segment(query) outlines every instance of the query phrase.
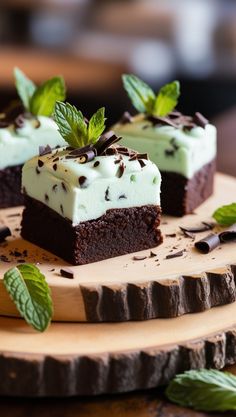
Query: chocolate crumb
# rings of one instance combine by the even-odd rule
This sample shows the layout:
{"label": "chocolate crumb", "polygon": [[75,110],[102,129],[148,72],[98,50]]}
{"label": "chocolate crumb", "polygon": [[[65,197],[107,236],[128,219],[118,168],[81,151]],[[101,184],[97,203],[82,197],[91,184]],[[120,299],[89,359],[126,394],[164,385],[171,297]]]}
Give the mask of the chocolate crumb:
{"label": "chocolate crumb", "polygon": [[57,164],[55,164],[57,163],[53,164],[53,168],[56,172],[57,168]]}
{"label": "chocolate crumb", "polygon": [[35,169],[35,170],[37,174],[40,174],[41,171],[39,169],[37,165]]}
{"label": "chocolate crumb", "polygon": [[55,268],[53,268],[48,271],[50,272],[54,272],[55,270]]}
{"label": "chocolate crumb", "polygon": [[122,161],[121,161],[116,175],[117,175],[118,178],[121,178],[124,172],[125,168],[124,162]]}
{"label": "chocolate crumb", "polygon": [[137,261],[141,260],[145,260],[147,257],[148,256],[137,255],[135,256],[133,256],[132,260]]}
{"label": "chocolate crumb", "polygon": [[45,193],[45,201],[48,202],[49,201],[49,197],[48,194]]}
{"label": "chocolate crumb", "polygon": [[96,161],[93,166],[95,167],[99,166],[100,162],[98,161]]}
{"label": "chocolate crumb", "polygon": [[180,257],[183,256],[183,255],[186,250],[180,250],[180,251],[173,253],[172,253],[168,255],[166,255],[165,259],[171,259],[176,257]]}
{"label": "chocolate crumb", "polygon": [[62,277],[72,279],[74,278],[74,273],[71,269],[67,268],[63,268],[65,269],[60,269],[60,273]]}
{"label": "chocolate crumb", "polygon": [[157,254],[152,251],[150,251],[149,259],[150,258],[152,258],[157,256]]}

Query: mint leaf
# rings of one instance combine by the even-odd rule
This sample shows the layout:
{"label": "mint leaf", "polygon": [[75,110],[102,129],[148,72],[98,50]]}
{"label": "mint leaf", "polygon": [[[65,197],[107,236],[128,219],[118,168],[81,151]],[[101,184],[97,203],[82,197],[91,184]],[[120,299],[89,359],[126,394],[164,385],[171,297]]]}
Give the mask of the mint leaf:
{"label": "mint leaf", "polygon": [[233,204],[226,205],[219,208],[213,213],[213,217],[217,222],[218,223],[222,225],[226,225],[229,226],[235,223],[236,223],[236,203],[231,203]]}
{"label": "mint leaf", "polygon": [[170,383],[166,391],[166,394],[169,400],[182,406],[193,408],[196,410],[209,412],[214,411],[222,412],[232,410],[236,410],[236,377],[230,373],[217,371],[218,370],[210,370],[203,369],[199,370],[192,370],[176,376]]}
{"label": "mint leaf", "polygon": [[84,120],[82,113],[76,109],[77,108],[69,103],[57,102],[55,106],[54,118],[59,128],[59,132],[64,139],[73,147],[79,147],[83,146],[84,142],[86,142],[87,134],[87,126]]}
{"label": "mint leaf", "polygon": [[89,143],[96,143],[97,140],[101,135],[105,129],[105,119],[106,121],[105,114],[105,109],[106,108],[102,107],[92,116],[89,122],[88,129],[88,137]]}
{"label": "mint leaf", "polygon": [[55,108],[54,118],[58,126],[59,131],[63,138],[67,141],[69,145],[75,148],[79,148],[83,147],[87,145],[94,144],[99,138],[103,132],[105,128],[105,108],[101,108],[93,115],[88,123],[86,122],[84,117],[81,111],[77,110],[76,107],[68,103],[57,102]]}
{"label": "mint leaf", "polygon": [[36,89],[36,86],[19,68],[15,67],[14,70],[15,85],[19,96],[26,110],[30,111],[30,101]]}
{"label": "mint leaf", "polygon": [[153,111],[153,115],[162,117],[165,116],[173,110],[176,106],[178,102],[178,99],[180,95],[180,85],[178,81],[174,81],[171,83],[167,84],[161,88],[158,94],[154,104]]}
{"label": "mint leaf", "polygon": [[53,77],[39,86],[35,91],[30,101],[30,110],[34,115],[38,115],[51,116],[54,110],[55,105],[56,101],[61,101],[65,99],[65,86],[64,81],[62,77]]}
{"label": "mint leaf", "polygon": [[43,332],[48,326],[51,320],[53,312],[52,302],[50,294],[50,290],[44,276],[34,264],[25,264],[9,269],[4,275],[3,281],[7,290],[20,313],[31,326],[37,330]]}
{"label": "mint leaf", "polygon": [[123,74],[122,77],[124,87],[130,98],[132,103],[138,112],[152,114],[152,111],[155,100],[155,94],[151,88],[144,82],[134,75],[130,74]]}

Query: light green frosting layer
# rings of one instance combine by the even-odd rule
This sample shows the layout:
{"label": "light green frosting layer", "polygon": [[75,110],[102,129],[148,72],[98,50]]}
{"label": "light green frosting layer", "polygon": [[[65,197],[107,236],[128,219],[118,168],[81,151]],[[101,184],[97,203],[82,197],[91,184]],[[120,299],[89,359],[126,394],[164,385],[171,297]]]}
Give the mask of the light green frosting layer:
{"label": "light green frosting layer", "polygon": [[65,158],[69,151],[62,149],[53,151],[51,154],[33,158],[24,165],[22,175],[22,185],[29,196],[43,203],[64,217],[70,219],[74,226],[84,221],[95,219],[105,214],[108,209],[136,207],[146,205],[160,205],[160,190],[161,178],[160,173],[156,165],[149,160],[142,160],[146,166],[141,166],[138,160],[129,161],[129,156],[122,155],[122,164],[125,168],[121,176],[120,166],[120,162],[115,163],[121,155],[101,156],[97,157],[93,160],[84,164],[79,163],[77,159],[67,159]]}
{"label": "light green frosting layer", "polygon": [[39,153],[39,146],[43,146],[50,145],[52,148],[58,146],[64,146],[65,142],[59,133],[56,123],[51,118],[43,116],[38,116],[37,119],[25,119],[23,127],[15,129],[12,125],[6,128],[0,128],[0,170],[5,169],[4,168],[22,164],[26,161]]}
{"label": "light green frosting layer", "polygon": [[156,164],[161,171],[166,171],[180,174],[189,179],[206,164],[213,160],[216,156],[217,134],[215,126],[208,124],[204,128],[200,127],[195,127],[189,131],[179,128],[175,128],[171,126],[155,126],[150,122],[144,120],[143,115],[134,116],[132,123],[120,124],[116,124],[113,128],[115,134],[122,137],[121,143],[126,146],[136,150],[141,153],[146,152],[151,160]]}

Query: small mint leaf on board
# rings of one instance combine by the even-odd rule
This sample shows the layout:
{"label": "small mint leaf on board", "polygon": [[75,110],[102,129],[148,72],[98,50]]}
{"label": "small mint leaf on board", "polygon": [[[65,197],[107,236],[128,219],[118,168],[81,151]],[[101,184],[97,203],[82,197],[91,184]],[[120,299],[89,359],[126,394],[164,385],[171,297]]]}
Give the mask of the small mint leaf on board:
{"label": "small mint leaf on board", "polygon": [[99,109],[98,109],[96,113],[94,113],[92,117],[90,119],[88,127],[88,137],[89,143],[96,143],[97,140],[105,130],[105,123],[106,119],[105,116],[105,108],[103,107]]}
{"label": "small mint leaf on board", "polygon": [[36,89],[36,86],[33,81],[30,80],[19,68],[15,67],[14,70],[15,85],[17,90],[17,92],[26,110],[30,111],[30,101]]}
{"label": "small mint leaf on board", "polygon": [[170,83],[165,85],[160,89],[155,101],[153,109],[153,115],[156,116],[163,117],[165,116],[173,110],[176,106],[178,102],[178,99],[180,95],[180,85],[178,81],[174,81]]}
{"label": "small mint leaf on board", "polygon": [[199,369],[201,370],[192,370],[176,376],[170,383],[166,390],[166,395],[169,400],[183,407],[189,407],[199,411],[212,412],[220,412],[236,410],[236,376],[229,373],[213,370]]}
{"label": "small mint leaf on board", "polygon": [[59,132],[63,138],[67,141],[69,145],[76,148],[84,146],[87,136],[87,125],[83,117],[82,112],[77,110],[75,106],[74,106],[69,103],[64,103],[57,101],[55,107],[54,118],[58,126]]}
{"label": "small mint leaf on board", "polygon": [[213,213],[213,217],[217,222],[218,223],[222,225],[229,226],[235,223],[236,223],[236,203],[231,203],[233,204],[225,205],[219,208]]}
{"label": "small mint leaf on board", "polygon": [[52,302],[49,288],[44,276],[36,266],[32,264],[22,264],[8,270],[4,275],[3,281],[7,290],[21,315],[23,316],[27,323],[31,325],[35,329],[42,332],[47,328],[51,320],[53,312]]}
{"label": "small mint leaf on board", "polygon": [[58,77],[54,77],[48,80],[39,86],[35,91],[30,101],[30,110],[32,114],[36,115],[51,116],[54,110],[55,105],[57,101],[64,101],[66,93],[64,79],[59,76]]}
{"label": "small mint leaf on board", "polygon": [[151,88],[144,82],[136,76],[131,74],[123,74],[122,77],[124,87],[133,105],[138,112],[152,114],[152,112],[155,100],[156,99],[155,94]]}

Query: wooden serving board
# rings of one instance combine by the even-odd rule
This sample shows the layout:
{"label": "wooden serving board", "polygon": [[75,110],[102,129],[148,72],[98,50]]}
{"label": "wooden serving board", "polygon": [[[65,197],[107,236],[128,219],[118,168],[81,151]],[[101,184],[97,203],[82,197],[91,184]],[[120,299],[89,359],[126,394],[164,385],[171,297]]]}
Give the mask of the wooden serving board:
{"label": "wooden serving board", "polygon": [[[0,304],[0,314],[7,316],[18,316],[17,312],[3,286],[2,279],[5,271],[19,262],[32,262],[37,264],[45,275],[51,288],[54,307],[54,321],[69,321],[92,322],[142,320],[160,317],[175,317],[190,312],[203,311],[215,306],[234,302],[236,298],[235,280],[236,276],[236,248],[235,243],[223,245],[207,255],[200,254],[195,249],[193,240],[183,235],[178,226],[185,226],[196,225],[203,221],[212,221],[211,215],[218,206],[230,203],[235,200],[236,192],[236,179],[218,173],[216,180],[215,195],[197,209],[195,214],[179,218],[163,217],[161,228],[165,239],[162,245],[152,250],[157,256],[150,257],[150,250],[141,251],[135,255],[147,257],[142,260],[133,260],[134,254],[130,254],[83,266],[69,266],[74,272],[74,279],[63,278],[60,274],[60,269],[69,265],[64,261],[45,251],[21,239],[19,235],[22,208],[13,208],[0,211],[0,223],[7,225],[11,228],[13,236],[0,246]],[[181,257],[170,259],[165,257],[183,249],[187,250]],[[205,232],[196,235],[196,239],[206,236],[209,232]]]}
{"label": "wooden serving board", "polygon": [[201,313],[188,314],[172,319],[157,319],[145,321],[117,323],[53,323],[45,333],[37,333],[28,326],[23,320],[15,318],[0,318],[0,395],[25,396],[55,396],[94,395],[108,393],[115,393],[150,388],[165,384],[177,374],[191,368],[213,367],[219,369],[236,362],[236,302],[225,306],[217,307]]}

